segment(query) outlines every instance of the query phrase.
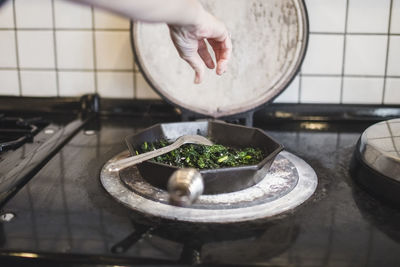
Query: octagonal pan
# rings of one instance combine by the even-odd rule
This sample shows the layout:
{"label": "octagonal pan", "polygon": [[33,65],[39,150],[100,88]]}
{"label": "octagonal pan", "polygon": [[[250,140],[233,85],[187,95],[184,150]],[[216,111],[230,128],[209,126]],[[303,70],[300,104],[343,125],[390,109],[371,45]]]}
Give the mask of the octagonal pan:
{"label": "octagonal pan", "polygon": [[[155,125],[136,134],[126,137],[126,142],[131,155],[136,155],[136,152],[144,142],[153,142],[163,139],[173,141],[183,135],[191,135],[196,134],[204,136],[211,139],[214,143],[237,148],[252,147],[262,149],[266,155],[264,159],[256,165],[200,170],[205,186],[204,194],[211,194],[226,193],[241,190],[251,186],[260,181],[266,174],[275,157],[284,147],[259,129],[231,124],[218,121],[198,121],[196,122],[166,123]],[[154,186],[165,189],[169,178],[173,172],[180,167],[177,167],[151,161],[146,161],[137,165],[138,170],[144,179]]]}

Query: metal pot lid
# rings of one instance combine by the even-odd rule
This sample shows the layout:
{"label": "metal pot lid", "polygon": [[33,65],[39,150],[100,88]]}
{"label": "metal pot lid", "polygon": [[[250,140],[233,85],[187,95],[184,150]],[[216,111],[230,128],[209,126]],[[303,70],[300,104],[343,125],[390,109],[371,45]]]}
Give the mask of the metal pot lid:
{"label": "metal pot lid", "polygon": [[304,3],[300,0],[221,0],[217,1],[205,0],[202,2],[205,8],[225,22],[231,34],[234,49],[228,71],[221,76],[217,76],[214,70],[206,70],[204,81],[199,85],[193,83],[194,73],[188,64],[179,58],[178,54],[170,39],[168,29],[165,24],[151,24],[135,23],[132,28],[132,43],[137,62],[143,74],[152,87],[164,98],[171,103],[187,110],[216,118],[245,112],[256,108],[272,100],[287,87],[298,71],[305,54],[308,37],[308,23]]}
{"label": "metal pot lid", "polygon": [[384,121],[373,125],[366,129],[360,139],[359,146],[358,148],[363,161],[370,167],[379,173],[393,180],[400,182],[400,119],[391,119],[393,120]]}

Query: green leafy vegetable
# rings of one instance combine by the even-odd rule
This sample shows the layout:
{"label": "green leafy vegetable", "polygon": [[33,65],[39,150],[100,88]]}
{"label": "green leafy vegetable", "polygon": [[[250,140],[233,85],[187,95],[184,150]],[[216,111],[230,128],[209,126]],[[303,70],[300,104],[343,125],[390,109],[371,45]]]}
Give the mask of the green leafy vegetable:
{"label": "green leafy vegetable", "polygon": [[[200,169],[212,169],[226,167],[233,167],[258,164],[265,156],[265,154],[260,148],[248,148],[238,149],[216,144],[209,146],[194,144],[185,144],[179,148],[168,153],[152,159],[153,161],[179,167],[190,167]],[[136,152],[140,154],[164,147],[170,144],[167,140],[160,140],[159,141],[151,143],[144,142]]]}

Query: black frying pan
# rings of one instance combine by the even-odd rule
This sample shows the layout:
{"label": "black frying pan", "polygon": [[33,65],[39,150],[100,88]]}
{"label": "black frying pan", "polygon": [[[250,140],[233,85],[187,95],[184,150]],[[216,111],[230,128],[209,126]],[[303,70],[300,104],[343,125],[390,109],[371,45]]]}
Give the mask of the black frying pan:
{"label": "black frying pan", "polygon": [[[231,124],[218,121],[198,121],[196,122],[187,122],[158,124],[144,130],[136,134],[126,137],[126,142],[132,155],[136,155],[136,152],[144,142],[154,142],[161,139],[174,140],[180,136],[197,134],[208,137],[215,143],[238,148],[253,147],[263,149],[267,156],[261,162],[255,165],[200,170],[204,183],[204,194],[214,194],[231,192],[241,190],[251,186],[259,182],[265,176],[275,157],[284,147],[277,142],[260,129]],[[169,178],[173,172],[180,168],[164,164],[151,161],[147,161],[136,165],[140,173],[151,185],[165,189]]]}

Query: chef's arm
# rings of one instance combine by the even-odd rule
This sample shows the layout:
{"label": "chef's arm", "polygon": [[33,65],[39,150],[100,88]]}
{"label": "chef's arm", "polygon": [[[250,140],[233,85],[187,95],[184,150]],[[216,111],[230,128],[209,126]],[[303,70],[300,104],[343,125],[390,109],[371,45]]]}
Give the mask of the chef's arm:
{"label": "chef's arm", "polygon": [[151,22],[158,22],[167,23],[170,29],[171,38],[180,55],[195,71],[195,83],[200,83],[203,78],[205,66],[211,69],[215,68],[215,63],[207,49],[206,41],[214,50],[217,65],[216,72],[219,76],[226,71],[228,62],[231,56],[232,46],[231,40],[225,25],[209,13],[203,9],[202,5],[196,0],[69,0],[98,7],[124,16],[136,21]]}
{"label": "chef's arm", "polygon": [[196,0],[71,0],[73,1],[83,3],[94,6],[114,12],[134,20],[149,22],[163,22],[168,24],[189,25],[196,25],[205,12],[201,4]]}

